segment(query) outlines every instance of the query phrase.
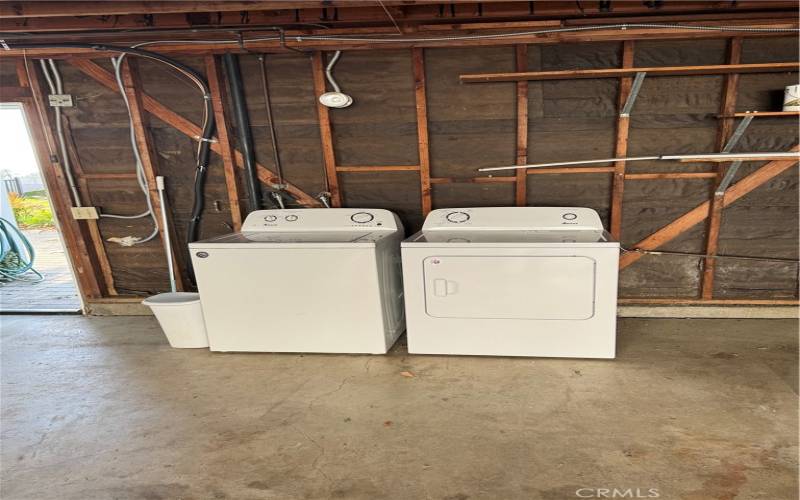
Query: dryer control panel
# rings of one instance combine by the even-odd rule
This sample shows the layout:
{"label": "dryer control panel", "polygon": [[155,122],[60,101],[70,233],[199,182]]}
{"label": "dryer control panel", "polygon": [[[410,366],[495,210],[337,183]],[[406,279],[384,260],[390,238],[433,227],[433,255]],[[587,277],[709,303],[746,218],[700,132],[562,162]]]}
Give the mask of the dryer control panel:
{"label": "dryer control panel", "polygon": [[330,231],[340,230],[344,231],[369,229],[374,230],[386,229],[392,231],[403,228],[400,221],[391,211],[380,209],[320,208],[322,209],[288,209],[260,210],[252,212],[246,217],[242,227],[242,232],[275,231],[283,232],[321,230]]}
{"label": "dryer control panel", "polygon": [[594,209],[579,207],[478,207],[476,208],[436,209],[428,214],[423,226],[423,231],[442,230],[451,231],[460,229],[477,230],[514,230],[535,231],[574,230],[603,231],[603,226],[599,216]]}

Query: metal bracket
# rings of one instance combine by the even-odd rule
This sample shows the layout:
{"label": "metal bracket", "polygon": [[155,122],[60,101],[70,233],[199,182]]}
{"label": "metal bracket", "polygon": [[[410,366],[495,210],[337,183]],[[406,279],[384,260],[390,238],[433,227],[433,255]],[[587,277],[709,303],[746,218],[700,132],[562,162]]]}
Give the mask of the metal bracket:
{"label": "metal bracket", "polygon": [[[752,121],[755,116],[749,115],[743,118],[722,150],[723,153],[730,153],[733,148],[739,141]],[[723,196],[732,183],[735,176],[742,163],[741,159],[732,162],[725,175],[718,186],[715,191],[715,196]]]}
{"label": "metal bracket", "polygon": [[646,75],[646,72],[637,72],[634,79],[630,92],[622,109],[620,113],[620,117],[629,117],[630,113],[639,93]]}

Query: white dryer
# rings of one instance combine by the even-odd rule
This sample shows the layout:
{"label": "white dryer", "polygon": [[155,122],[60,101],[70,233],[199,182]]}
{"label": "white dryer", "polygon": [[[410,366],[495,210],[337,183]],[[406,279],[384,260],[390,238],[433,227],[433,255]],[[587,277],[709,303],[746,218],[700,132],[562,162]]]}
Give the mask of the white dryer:
{"label": "white dryer", "polygon": [[404,329],[400,259],[400,243],[403,237],[403,227],[397,216],[387,210],[373,209],[289,209],[255,211],[248,215],[240,232],[189,244],[201,300],[211,351],[307,352],[334,353],[386,353]]}
{"label": "white dryer", "polygon": [[596,211],[585,208],[536,207],[494,207],[434,210],[426,217],[422,230],[402,243],[402,253],[408,344],[409,353],[475,355],[610,358],[615,357],[617,285],[619,242],[610,242]]}

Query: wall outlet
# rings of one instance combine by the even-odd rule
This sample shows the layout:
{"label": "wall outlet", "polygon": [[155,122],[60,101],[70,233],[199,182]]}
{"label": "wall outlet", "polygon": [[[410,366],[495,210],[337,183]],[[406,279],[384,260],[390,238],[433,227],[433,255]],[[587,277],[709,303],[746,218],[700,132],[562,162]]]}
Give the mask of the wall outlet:
{"label": "wall outlet", "polygon": [[68,94],[51,94],[48,96],[49,102],[50,107],[73,107],[73,102],[72,95]]}
{"label": "wall outlet", "polygon": [[72,214],[74,219],[82,220],[93,219],[98,219],[99,215],[96,207],[71,207]]}

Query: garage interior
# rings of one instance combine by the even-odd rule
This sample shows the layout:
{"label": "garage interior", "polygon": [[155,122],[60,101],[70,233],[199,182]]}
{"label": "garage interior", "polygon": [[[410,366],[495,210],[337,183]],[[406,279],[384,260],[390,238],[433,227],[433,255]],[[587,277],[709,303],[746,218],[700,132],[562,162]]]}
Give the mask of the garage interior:
{"label": "garage interior", "polygon": [[[82,303],[83,315],[0,315],[2,496],[9,499],[180,498],[542,498],[789,499],[798,495],[798,110],[786,110],[785,89],[798,85],[798,3],[793,1],[282,1],[0,2],[0,102],[21,104]],[[411,354],[405,334],[385,354],[243,353],[173,348],[143,300],[162,293],[198,291],[197,258],[188,244],[238,232],[253,211],[355,209],[392,211],[411,238],[436,209],[475,210],[485,207],[581,207],[593,209],[619,249],[615,359]],[[327,283],[324,269],[317,278],[293,277],[280,259],[265,257],[259,271],[265,291],[302,303]],[[256,310],[265,330],[279,323],[282,307]],[[330,275],[344,262],[329,261]]]}

